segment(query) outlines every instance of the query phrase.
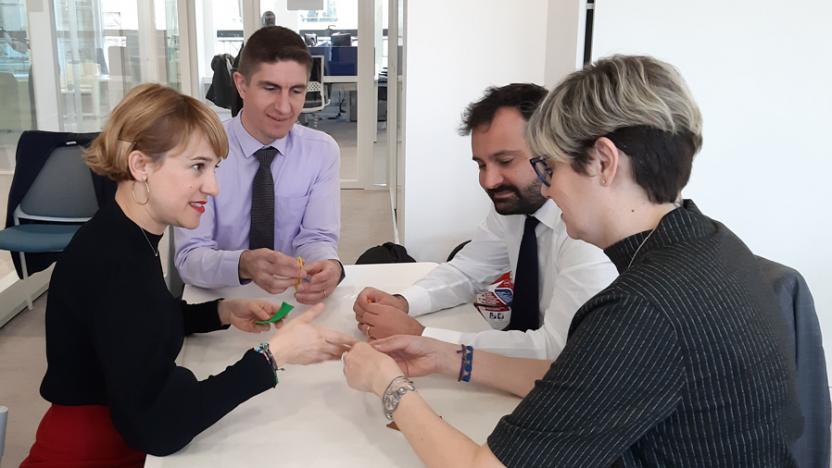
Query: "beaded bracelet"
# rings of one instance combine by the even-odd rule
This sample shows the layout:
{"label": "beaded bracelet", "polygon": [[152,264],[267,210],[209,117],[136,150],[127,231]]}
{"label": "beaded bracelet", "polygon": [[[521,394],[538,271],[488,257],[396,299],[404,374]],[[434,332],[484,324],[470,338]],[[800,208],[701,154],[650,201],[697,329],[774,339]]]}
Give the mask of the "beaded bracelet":
{"label": "beaded bracelet", "polygon": [[456,352],[461,355],[461,362],[458,381],[466,382],[470,382],[472,372],[473,354],[473,348],[472,346],[461,344],[461,349]]}
{"label": "beaded bracelet", "polygon": [[269,342],[263,342],[254,348],[254,350],[264,356],[266,360],[269,364],[274,372],[275,380],[275,384],[279,383],[277,371],[282,371],[286,369],[278,367],[276,360],[269,347]]}

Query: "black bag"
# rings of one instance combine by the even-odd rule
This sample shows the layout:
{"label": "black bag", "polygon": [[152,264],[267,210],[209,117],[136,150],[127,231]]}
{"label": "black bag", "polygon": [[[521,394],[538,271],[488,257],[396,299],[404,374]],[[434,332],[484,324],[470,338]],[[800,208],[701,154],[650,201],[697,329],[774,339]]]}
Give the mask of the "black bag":
{"label": "black bag", "polygon": [[355,263],[358,264],[373,264],[396,263],[413,263],[415,261],[407,252],[404,246],[390,242],[370,248],[359,256]]}

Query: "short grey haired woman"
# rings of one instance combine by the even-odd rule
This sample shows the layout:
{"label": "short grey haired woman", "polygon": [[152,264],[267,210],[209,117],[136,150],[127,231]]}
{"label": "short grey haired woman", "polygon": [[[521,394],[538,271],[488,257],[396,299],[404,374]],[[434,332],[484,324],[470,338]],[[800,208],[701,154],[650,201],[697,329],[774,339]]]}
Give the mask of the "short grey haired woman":
{"label": "short grey haired woman", "polygon": [[[350,386],[386,397],[387,408],[422,460],[430,466],[684,466],[735,467],[794,466],[788,446],[800,421],[794,397],[794,372],[771,289],[763,282],[754,255],[726,226],[702,214],[693,202],[680,197],[690,176],[692,160],[702,143],[702,122],[699,110],[675,68],[651,57],[613,56],[570,75],[551,92],[528,125],[531,150],[540,156],[531,161],[543,184],[542,193],[560,205],[569,235],[603,248],[621,275],[579,310],[573,320],[565,349],[555,363],[506,358],[479,351],[472,352],[427,338],[400,336],[356,346],[345,358],[345,373]],[[502,418],[484,446],[479,446],[436,416],[407,378],[436,372],[460,376],[525,396],[513,413]]]}

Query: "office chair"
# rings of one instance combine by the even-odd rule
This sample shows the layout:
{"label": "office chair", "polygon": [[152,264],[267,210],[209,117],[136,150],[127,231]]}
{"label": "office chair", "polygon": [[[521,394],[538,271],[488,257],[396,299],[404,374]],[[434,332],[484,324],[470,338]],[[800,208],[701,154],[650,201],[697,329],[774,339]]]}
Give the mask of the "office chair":
{"label": "office chair", "polygon": [[313,122],[313,127],[317,129],[318,119],[318,113],[324,109],[329,105],[328,93],[323,83],[324,75],[324,56],[318,55],[312,56],[313,63],[307,88],[306,98],[302,112],[304,114],[312,114]]}
{"label": "office chair", "polygon": [[805,280],[799,272],[791,268],[758,256],[757,261],[764,280],[771,286],[775,294],[786,328],[788,340],[787,346],[791,346],[794,352],[797,397],[803,418],[803,430],[799,438],[792,443],[791,450],[799,468],[828,468],[830,460],[830,448],[832,413],[821,330],[811,293]]}
{"label": "office chair", "polygon": [[318,41],[317,38],[317,34],[313,33],[302,33],[302,37],[305,43],[308,47],[314,47],[316,46]]}
{"label": "office chair", "polygon": [[[82,147],[71,143],[66,146],[61,146],[54,149],[39,172],[19,204],[14,208],[13,225],[0,231],[0,249],[18,253],[24,281],[29,276],[25,253],[49,253],[62,252],[81,225],[92,217],[99,208],[93,183],[92,175],[81,157]],[[27,307],[32,310],[32,297],[27,295]],[[16,172],[14,178],[17,178],[20,172]]]}

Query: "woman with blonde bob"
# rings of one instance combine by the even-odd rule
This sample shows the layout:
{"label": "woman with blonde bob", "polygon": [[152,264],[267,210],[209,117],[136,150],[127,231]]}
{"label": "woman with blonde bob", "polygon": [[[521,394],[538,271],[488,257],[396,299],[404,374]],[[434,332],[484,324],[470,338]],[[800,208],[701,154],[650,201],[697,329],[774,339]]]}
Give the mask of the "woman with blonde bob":
{"label": "woman with blonde bob", "polygon": [[[420,457],[428,466],[615,466],[734,467],[795,466],[788,447],[799,421],[794,398],[793,361],[784,345],[784,333],[771,288],[763,281],[753,253],[724,225],[702,214],[693,202],[680,197],[690,175],[693,158],[703,142],[701,113],[674,67],[650,57],[616,56],[598,61],[567,77],[549,95],[530,121],[527,134],[534,157],[531,162],[543,184],[542,193],[559,204],[569,235],[603,248],[621,275],[582,307],[574,317],[565,349],[555,362],[507,358],[422,337],[399,336],[355,346],[344,356],[344,370],[349,386],[382,396],[385,412],[392,417]],[[524,397],[513,413],[501,419],[485,445],[479,446],[436,416],[408,378],[437,372],[499,388]]]}
{"label": "woman with blonde bob", "polygon": [[91,169],[118,182],[115,200],[103,207],[79,230],[56,265],[51,280],[46,316],[47,371],[41,386],[41,395],[52,404],[39,425],[36,441],[22,466],[143,466],[145,454],[162,455],[173,453],[245,400],[277,385],[276,369],[286,363],[306,364],[339,357],[352,338],[310,324],[323,307],[315,307],[281,327],[267,342],[242,353],[241,359],[220,373],[202,381],[175,363],[186,334],[215,331],[232,325],[247,332],[266,332],[271,327],[255,323],[271,316],[277,305],[261,300],[230,299],[191,305],[175,299],[166,289],[157,246],[168,225],[196,228],[208,197],[219,193],[213,171],[228,149],[224,130],[216,115],[197,100],[160,85],[148,84],[135,87],[113,111],[106,125],[84,156]]}

